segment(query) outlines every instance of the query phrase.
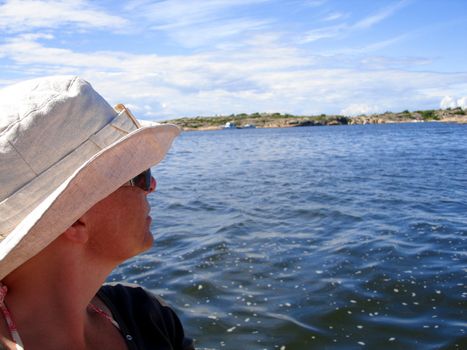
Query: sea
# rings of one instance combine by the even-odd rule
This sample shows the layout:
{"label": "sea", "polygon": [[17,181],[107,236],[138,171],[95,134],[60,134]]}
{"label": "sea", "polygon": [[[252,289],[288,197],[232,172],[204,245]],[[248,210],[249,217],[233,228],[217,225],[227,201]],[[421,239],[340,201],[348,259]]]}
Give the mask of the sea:
{"label": "sea", "polygon": [[467,349],[467,125],[442,123],[411,123],[266,129],[250,129],[186,132],[180,135],[165,159],[153,171],[158,182],[157,191],[149,196],[155,243],[152,249],[118,267],[108,279],[140,284],[167,301],[177,312],[184,325],[186,334],[195,340],[197,349],[288,350],[331,349]]}

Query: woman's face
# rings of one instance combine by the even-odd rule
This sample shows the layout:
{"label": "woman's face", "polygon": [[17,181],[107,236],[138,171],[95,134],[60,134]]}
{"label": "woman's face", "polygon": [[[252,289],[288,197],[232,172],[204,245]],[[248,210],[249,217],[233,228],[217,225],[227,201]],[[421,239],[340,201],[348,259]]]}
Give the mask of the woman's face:
{"label": "woman's face", "polygon": [[155,189],[155,181],[153,177],[152,182],[151,190],[147,192],[138,187],[128,185],[124,185],[108,196],[93,206],[87,213],[83,215],[82,219],[89,233],[89,239],[88,244],[90,252],[97,253],[99,257],[105,258],[119,263],[150,248],[153,243],[153,237],[150,229],[152,220],[149,214],[150,210],[149,204],[147,200],[147,195]]}

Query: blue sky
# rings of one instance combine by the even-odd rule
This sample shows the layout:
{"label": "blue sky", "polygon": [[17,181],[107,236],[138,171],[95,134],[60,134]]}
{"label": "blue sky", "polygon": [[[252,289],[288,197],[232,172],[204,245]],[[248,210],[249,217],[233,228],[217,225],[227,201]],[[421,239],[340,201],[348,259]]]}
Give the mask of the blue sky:
{"label": "blue sky", "polygon": [[461,106],[467,109],[467,0],[361,0],[250,0],[84,1],[18,1],[0,1],[0,87],[17,81],[40,76],[60,74],[77,74],[88,80],[111,103],[125,103],[142,119],[160,120],[189,116],[261,112],[276,112],[306,115],[326,113],[350,115]]}

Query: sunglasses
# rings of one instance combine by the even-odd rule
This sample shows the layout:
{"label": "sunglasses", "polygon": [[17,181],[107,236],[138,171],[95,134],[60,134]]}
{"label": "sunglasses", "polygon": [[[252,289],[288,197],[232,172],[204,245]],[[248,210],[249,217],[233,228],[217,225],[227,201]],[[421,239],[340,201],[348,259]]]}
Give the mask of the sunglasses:
{"label": "sunglasses", "polygon": [[150,169],[148,169],[136,176],[129,181],[130,185],[138,187],[147,192],[149,192],[151,188],[152,175]]}

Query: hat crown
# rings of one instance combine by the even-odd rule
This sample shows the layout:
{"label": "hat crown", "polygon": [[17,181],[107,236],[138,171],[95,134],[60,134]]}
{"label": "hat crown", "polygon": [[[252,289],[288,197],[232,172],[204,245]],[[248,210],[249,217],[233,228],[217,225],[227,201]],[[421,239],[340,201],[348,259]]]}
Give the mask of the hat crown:
{"label": "hat crown", "polygon": [[173,140],[180,132],[175,125],[155,125],[140,127],[126,108],[116,111],[85,81],[77,77],[62,77],[45,78],[33,80],[0,90],[0,279],[42,250],[62,233],[97,202],[103,199],[140,172],[160,162],[168,150]]}
{"label": "hat crown", "polygon": [[114,118],[117,113],[87,82],[77,77],[69,76],[56,76],[31,80],[11,86],[0,91],[0,181],[2,185],[0,189],[0,202],[61,160]]}

